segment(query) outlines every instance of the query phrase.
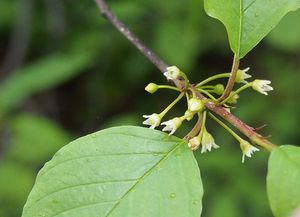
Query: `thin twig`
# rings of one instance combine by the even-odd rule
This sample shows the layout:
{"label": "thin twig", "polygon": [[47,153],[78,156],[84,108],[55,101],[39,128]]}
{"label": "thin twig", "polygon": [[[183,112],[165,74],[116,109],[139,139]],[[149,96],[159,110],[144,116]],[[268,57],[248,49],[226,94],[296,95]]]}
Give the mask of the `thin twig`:
{"label": "thin twig", "polygon": [[233,61],[231,72],[225,89],[224,92],[221,97],[219,97],[218,101],[221,102],[227,98],[228,97],[229,97],[235,83],[237,71],[238,71],[239,67],[240,60],[238,56],[236,55],[235,54]]}
{"label": "thin twig", "polygon": [[127,38],[136,48],[154,64],[161,72],[165,72],[168,65],[162,60],[153,52],[140,41],[138,37],[137,37],[119,20],[109,9],[105,1],[103,0],[95,0],[98,6],[101,13],[107,20],[111,22],[113,26]]}
{"label": "thin twig", "polygon": [[198,119],[192,130],[183,138],[187,141],[188,141],[192,138],[198,134],[201,129],[203,117],[204,116],[200,115],[199,114]]}

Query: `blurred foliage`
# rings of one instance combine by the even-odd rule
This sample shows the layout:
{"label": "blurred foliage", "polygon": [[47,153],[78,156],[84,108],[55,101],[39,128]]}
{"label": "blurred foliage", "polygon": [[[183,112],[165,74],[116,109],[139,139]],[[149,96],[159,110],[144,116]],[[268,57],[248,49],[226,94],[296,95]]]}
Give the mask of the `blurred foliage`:
{"label": "blurred foliage", "polygon": [[[48,161],[55,152],[73,138],[93,132],[106,127],[124,124],[140,125],[142,121],[141,115],[160,111],[176,96],[165,90],[151,96],[143,90],[148,82],[165,83],[164,77],[154,67],[107,22],[101,17],[94,1],[83,1],[77,4],[70,0],[46,0],[42,1],[24,0],[1,0],[0,5],[0,133],[0,217],[20,217],[21,210],[38,170]],[[219,22],[206,16],[203,9],[203,2],[198,0],[181,1],[171,0],[167,2],[156,0],[110,0],[109,3],[113,11],[150,47],[170,65],[176,65],[187,73],[192,81],[198,81],[216,73],[229,71],[232,59],[225,29]],[[298,131],[300,104],[299,99],[300,41],[298,24],[300,20],[300,12],[293,12],[288,15],[255,50],[242,60],[242,68],[250,66],[253,77],[272,80],[275,90],[267,97],[251,92],[242,93],[238,107],[231,111],[246,122],[255,127],[267,123],[268,127],[260,132],[265,135],[272,134],[271,140],[277,144],[299,144],[300,138]],[[226,216],[271,216],[267,201],[265,182],[268,152],[262,151],[257,153],[241,165],[241,155],[237,142],[233,140],[221,128],[209,121],[208,130],[215,135],[216,141],[221,148],[205,155],[195,152],[201,170],[205,191],[203,217]],[[27,14],[33,16],[29,24],[16,17]],[[185,105],[181,103],[172,113],[181,114]],[[193,125],[186,124],[179,134],[184,135]],[[31,29],[27,34],[24,30],[16,37],[17,28]],[[21,43],[25,43],[27,49],[21,46],[13,48],[12,43]],[[32,7],[31,12],[23,5],[31,3]],[[25,22],[20,26],[20,20]]]}

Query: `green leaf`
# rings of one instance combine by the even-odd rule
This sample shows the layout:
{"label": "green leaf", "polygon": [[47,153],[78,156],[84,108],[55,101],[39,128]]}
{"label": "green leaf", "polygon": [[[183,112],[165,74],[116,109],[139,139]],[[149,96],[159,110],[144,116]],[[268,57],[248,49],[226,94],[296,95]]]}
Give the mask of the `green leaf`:
{"label": "green leaf", "polygon": [[221,21],[225,25],[228,35],[231,49],[238,57],[242,58],[260,42],[278,23],[288,12],[298,9],[300,6],[300,0],[228,0],[224,1],[216,0],[205,0],[204,2],[206,11],[208,15]]}
{"label": "green leaf", "polygon": [[16,72],[6,80],[0,84],[0,112],[2,113],[6,112],[10,109],[18,105],[24,101],[33,94],[43,90],[48,89],[61,83],[75,76],[81,72],[83,68],[87,67],[90,62],[91,58],[91,54],[86,52],[77,53],[69,54],[54,54],[37,61],[23,68]]}
{"label": "green leaf", "polygon": [[73,217],[99,217],[103,216],[118,217],[133,217],[137,216],[150,217],[162,216],[167,217],[180,217],[184,216],[199,217],[202,207],[201,203],[203,192],[199,170],[193,154],[184,141],[173,136],[169,137],[165,133],[145,128],[127,126],[108,129],[80,138],[61,149],[44,167],[39,173],[34,187],[23,210],[23,217],[60,217],[64,216]]}
{"label": "green leaf", "polygon": [[300,175],[300,147],[293,146],[289,145],[285,145],[275,149],[271,154],[269,160],[267,180],[267,188],[269,200],[273,214],[277,217],[285,217],[290,215],[295,209],[300,207],[300,189],[299,185]]}

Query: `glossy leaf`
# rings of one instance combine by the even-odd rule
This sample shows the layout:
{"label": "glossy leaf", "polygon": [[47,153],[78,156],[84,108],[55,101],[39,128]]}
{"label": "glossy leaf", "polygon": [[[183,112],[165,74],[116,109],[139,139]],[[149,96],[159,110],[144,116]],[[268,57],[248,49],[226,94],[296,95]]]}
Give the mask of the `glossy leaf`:
{"label": "glossy leaf", "polygon": [[238,57],[242,58],[260,42],[278,23],[288,12],[298,9],[300,6],[300,0],[228,0],[224,1],[216,0],[205,0],[204,2],[206,11],[208,15],[221,21],[225,25],[228,35],[231,49]]}
{"label": "glossy leaf", "polygon": [[269,159],[268,171],[267,180],[267,187],[268,195],[271,207],[273,214],[277,217],[285,217],[290,215],[295,209],[300,208],[300,189],[299,185],[300,175],[300,147],[293,146],[289,145],[285,145],[278,148],[273,151],[272,152]]}
{"label": "glossy leaf", "polygon": [[182,140],[172,136],[170,137],[161,132],[139,127],[119,127],[105,130],[80,138],[61,149],[44,167],[39,173],[34,187],[24,208],[22,217],[35,217],[39,216],[48,217],[99,217],[103,216],[118,217],[131,217],[135,216],[152,217],[160,216],[169,217],[180,217],[184,216],[199,217],[201,212],[201,201],[203,192],[199,170],[192,152]]}

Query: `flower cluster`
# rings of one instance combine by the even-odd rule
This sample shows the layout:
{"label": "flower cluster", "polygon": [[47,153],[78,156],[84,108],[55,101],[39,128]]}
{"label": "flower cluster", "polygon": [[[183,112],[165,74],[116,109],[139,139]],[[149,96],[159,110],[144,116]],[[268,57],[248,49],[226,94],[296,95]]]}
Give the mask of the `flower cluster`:
{"label": "flower cluster", "polygon": [[[148,84],[145,88],[146,91],[152,94],[161,89],[170,89],[180,92],[179,96],[167,107],[162,112],[142,116],[147,119],[142,124],[148,125],[151,129],[155,129],[156,127],[163,126],[162,131],[169,132],[169,135],[174,134],[181,126],[184,121],[190,121],[196,116],[199,118],[196,124],[189,134],[185,138],[189,147],[193,150],[197,150],[201,147],[201,153],[209,152],[213,149],[219,148],[212,135],[207,131],[206,124],[206,118],[207,114],[222,126],[239,141],[242,154],[242,162],[244,162],[246,156],[251,157],[254,152],[260,150],[248,142],[240,137],[228,127],[220,120],[206,110],[206,103],[214,103],[219,106],[221,106],[229,112],[233,104],[236,104],[239,97],[240,92],[250,87],[261,94],[268,95],[268,92],[274,90],[270,85],[272,81],[264,80],[255,80],[251,82],[246,81],[252,77],[248,72],[251,68],[241,69],[237,71],[235,83],[243,85],[235,91],[232,91],[226,99],[220,102],[216,98],[224,93],[224,84],[208,85],[208,83],[220,78],[229,77],[231,73],[225,73],[213,76],[197,84],[189,84],[187,77],[182,71],[175,66],[170,67],[167,67],[167,71],[163,73],[167,79],[172,81],[181,80],[185,80],[185,88],[181,89],[172,86],[164,85],[158,85],[154,83]],[[182,116],[172,118],[171,120],[162,121],[166,114],[185,96],[187,100],[187,106],[186,110]],[[198,92],[205,97],[199,98]]]}

